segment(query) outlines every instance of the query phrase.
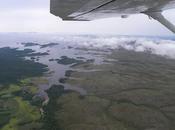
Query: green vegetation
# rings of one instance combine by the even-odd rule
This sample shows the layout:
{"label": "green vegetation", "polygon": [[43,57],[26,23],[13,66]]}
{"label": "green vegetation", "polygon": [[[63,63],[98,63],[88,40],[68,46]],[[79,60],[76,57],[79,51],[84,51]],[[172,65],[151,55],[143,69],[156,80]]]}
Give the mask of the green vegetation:
{"label": "green vegetation", "polygon": [[[19,97],[15,97],[14,99],[15,101],[18,105],[14,113],[14,115],[12,114],[11,118],[8,124],[3,127],[2,130],[12,130],[10,129],[15,130],[16,128],[16,130],[20,129],[20,127],[26,124],[29,124],[35,121],[38,121],[39,120],[41,116],[39,111],[38,108],[35,107],[30,105],[29,102],[22,100],[23,99]],[[26,129],[28,129],[27,127]]]}
{"label": "green vegetation", "polygon": [[26,47],[36,46],[40,45],[38,43],[29,42],[25,43],[20,43]]}
{"label": "green vegetation", "polygon": [[38,52],[37,53],[33,53],[26,55],[29,56],[33,56],[31,57],[35,56],[39,57],[37,56],[42,56],[49,55],[49,53],[47,52],[42,52],[44,53]]}
{"label": "green vegetation", "polygon": [[0,73],[0,84],[7,84],[16,83],[20,80],[29,77],[35,77],[40,76],[45,72],[48,70],[46,65],[45,65],[28,60],[25,60],[24,57],[27,56],[32,55],[33,51],[29,49],[21,50],[14,49],[6,47],[4,48],[0,48]]}
{"label": "green vegetation", "polygon": [[46,130],[61,130],[59,125],[61,124],[57,122],[56,117],[56,110],[60,109],[60,104],[57,104],[57,99],[62,95],[67,92],[64,91],[64,87],[60,85],[54,85],[48,90],[47,91],[48,95],[50,99],[48,105],[44,107],[44,109],[45,115],[43,120],[44,126],[42,127]]}
{"label": "green vegetation", "polygon": [[67,78],[61,78],[60,77],[59,82],[64,84],[65,83],[66,83]]}
{"label": "green vegetation", "polygon": [[[29,128],[36,128],[35,122],[37,125],[38,128],[39,123],[37,123],[40,119],[41,117],[40,112],[38,107],[31,105],[32,99],[31,99],[33,95],[36,94],[37,91],[36,86],[29,86],[29,83],[27,84],[26,80],[27,81],[29,81],[29,79],[25,80],[23,80],[21,84],[19,85],[11,85],[4,87],[1,89],[0,94],[0,128],[3,130],[22,130],[22,128],[26,128],[24,129],[29,130]],[[26,98],[26,93],[24,97],[24,88],[27,90],[28,94],[31,98]],[[28,124],[28,128],[23,127]],[[27,86],[24,87],[24,81]],[[18,94],[21,93],[21,95]]]}
{"label": "green vegetation", "polygon": [[6,96],[4,95],[9,95],[20,90],[21,89],[20,86],[16,85],[10,85],[7,87],[8,86],[1,88],[0,95],[2,97]]}
{"label": "green vegetation", "polygon": [[57,43],[50,43],[48,44],[40,45],[40,48],[43,48],[52,47],[60,44]]}
{"label": "green vegetation", "polygon": [[67,70],[65,74],[66,77],[70,77],[71,75],[74,71],[72,70]]}
{"label": "green vegetation", "polygon": [[67,65],[75,64],[79,64],[85,62],[83,60],[79,60],[72,58],[70,58],[66,56],[62,56],[61,59],[57,59],[57,61],[56,59],[57,63]]}
{"label": "green vegetation", "polygon": [[38,130],[42,127],[42,123],[40,122],[41,118],[40,108],[42,103],[34,105],[35,102],[33,98],[38,92],[37,84],[42,83],[46,83],[46,80],[42,78],[37,78],[35,77],[41,76],[48,70],[47,66],[33,61],[25,60],[24,58],[25,56],[36,55],[33,50],[29,49],[21,50],[5,47],[6,48],[0,48],[0,67],[1,65],[0,72],[0,87],[0,129],[3,130],[32,130],[36,129]]}
{"label": "green vegetation", "polygon": [[[119,50],[109,55],[107,55],[105,61],[107,64],[96,65],[85,63],[74,66],[74,68],[82,70],[82,69],[87,70],[82,72],[74,71],[68,71],[67,74],[70,78],[66,79],[66,83],[75,86],[79,86],[87,91],[87,95],[83,95],[73,92],[65,93],[58,97],[54,97],[54,104],[48,104],[48,107],[58,106],[53,109],[51,119],[54,120],[54,124],[58,124],[61,130],[132,130],[174,130],[175,126],[175,111],[174,107],[175,99],[175,79],[174,81],[175,73],[175,61],[151,54],[123,50]],[[106,59],[113,59],[108,62]],[[92,70],[99,70],[97,71],[90,71]],[[50,97],[52,94],[49,94]]]}
{"label": "green vegetation", "polygon": [[[7,48],[0,48],[0,65],[2,66],[0,76],[0,129],[3,130],[174,130],[175,126],[175,86],[175,61],[147,53],[143,53],[123,50],[114,51],[109,55],[102,54],[105,62],[99,65],[93,64],[94,60],[80,61],[84,58],[79,58],[80,60],[69,58],[64,56],[59,59],[61,64],[69,65],[70,64],[72,68],[65,73],[66,78],[59,79],[60,82],[66,85],[71,85],[79,87],[87,92],[84,96],[77,92],[73,91],[64,90],[64,86],[58,85],[54,85],[46,91],[49,97],[49,101],[47,105],[43,106],[42,104],[45,99],[38,94],[38,85],[49,84],[47,79],[41,77],[43,73],[47,71],[47,66],[31,61],[25,60],[24,57],[35,53],[31,49],[21,50]],[[54,59],[49,60],[53,61]]]}
{"label": "green vegetation", "polygon": [[31,85],[35,84],[33,85],[44,84],[48,84],[48,80],[46,78],[42,77],[30,77],[32,78],[27,78],[20,81],[20,83],[24,85],[29,84],[30,85],[31,83]]}

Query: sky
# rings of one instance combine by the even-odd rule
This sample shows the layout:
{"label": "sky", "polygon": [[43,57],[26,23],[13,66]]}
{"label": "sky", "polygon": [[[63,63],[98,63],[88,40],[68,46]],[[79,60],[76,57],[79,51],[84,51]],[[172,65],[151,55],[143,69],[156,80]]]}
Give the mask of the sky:
{"label": "sky", "polygon": [[[126,19],[118,18],[111,18],[92,21],[84,22],[74,22],[62,21],[60,18],[50,14],[49,8],[50,2],[49,0],[2,0],[0,6],[0,32],[35,32],[52,33],[56,32],[60,33],[83,34],[106,34],[129,35],[155,35],[153,36],[162,35],[160,36],[175,35],[172,33],[167,29],[155,20],[151,20],[146,16],[142,14],[135,15],[131,15],[130,17]],[[175,24],[175,9],[171,10],[168,10],[163,13],[166,18]]]}

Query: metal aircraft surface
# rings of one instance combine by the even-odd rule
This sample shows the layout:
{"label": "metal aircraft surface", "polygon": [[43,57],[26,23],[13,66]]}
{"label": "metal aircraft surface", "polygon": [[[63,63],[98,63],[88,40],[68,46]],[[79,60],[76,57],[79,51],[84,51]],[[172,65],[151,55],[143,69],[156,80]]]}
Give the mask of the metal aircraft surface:
{"label": "metal aircraft surface", "polygon": [[86,20],[92,20],[102,18],[114,17],[119,16],[123,18],[127,18],[129,15],[142,13],[147,15],[152,18],[158,21],[165,26],[170,30],[175,33],[175,25],[174,25],[165,18],[162,14],[163,10],[171,9],[175,8],[175,0],[51,0],[50,7],[50,12],[55,15],[60,17],[64,20],[79,20],[77,21]]}

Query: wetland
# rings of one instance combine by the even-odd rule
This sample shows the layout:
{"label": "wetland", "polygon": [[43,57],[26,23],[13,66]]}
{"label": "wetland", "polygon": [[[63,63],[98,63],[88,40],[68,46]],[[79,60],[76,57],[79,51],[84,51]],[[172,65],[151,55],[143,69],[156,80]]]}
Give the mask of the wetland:
{"label": "wetland", "polygon": [[[90,130],[174,130],[175,126],[175,61],[172,49],[175,45],[175,41],[160,39],[158,40],[141,38],[141,41],[137,36],[136,40],[127,36],[119,37],[106,37],[101,40],[102,37],[96,36],[60,36],[54,35],[52,40],[52,35],[47,37],[42,35],[33,36],[29,36],[23,40],[22,35],[20,39],[14,39],[15,35],[10,35],[14,41],[0,41],[0,129],[3,130]],[[172,45],[171,51],[163,46],[162,42],[168,46]],[[12,44],[7,46],[8,42]]]}

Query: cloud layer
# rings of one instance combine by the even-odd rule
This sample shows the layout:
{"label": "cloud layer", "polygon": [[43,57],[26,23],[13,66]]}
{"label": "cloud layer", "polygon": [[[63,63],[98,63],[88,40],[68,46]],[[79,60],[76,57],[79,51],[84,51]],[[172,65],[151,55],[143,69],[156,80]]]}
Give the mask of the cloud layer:
{"label": "cloud layer", "polygon": [[154,37],[156,38],[148,37],[144,37],[124,36],[102,35],[66,35],[55,33],[51,34],[45,33],[9,33],[3,34],[5,33],[0,33],[0,47],[5,46],[11,46],[15,47],[16,46],[20,46],[20,44],[18,43],[25,42],[36,42],[40,44],[45,44],[51,42],[57,42],[60,44],[68,45],[73,46],[78,46],[91,48],[104,49],[116,49],[123,48],[127,50],[130,50],[140,52],[146,52],[163,56],[175,59],[175,39],[174,37],[168,38],[162,38]]}
{"label": "cloud layer", "polygon": [[117,49],[121,48],[138,52],[146,52],[163,56],[175,59],[175,40],[167,40],[160,38],[138,37],[120,36],[62,36],[57,39],[55,36],[55,40],[59,41],[61,43],[73,44],[77,45],[91,48],[112,49]]}

